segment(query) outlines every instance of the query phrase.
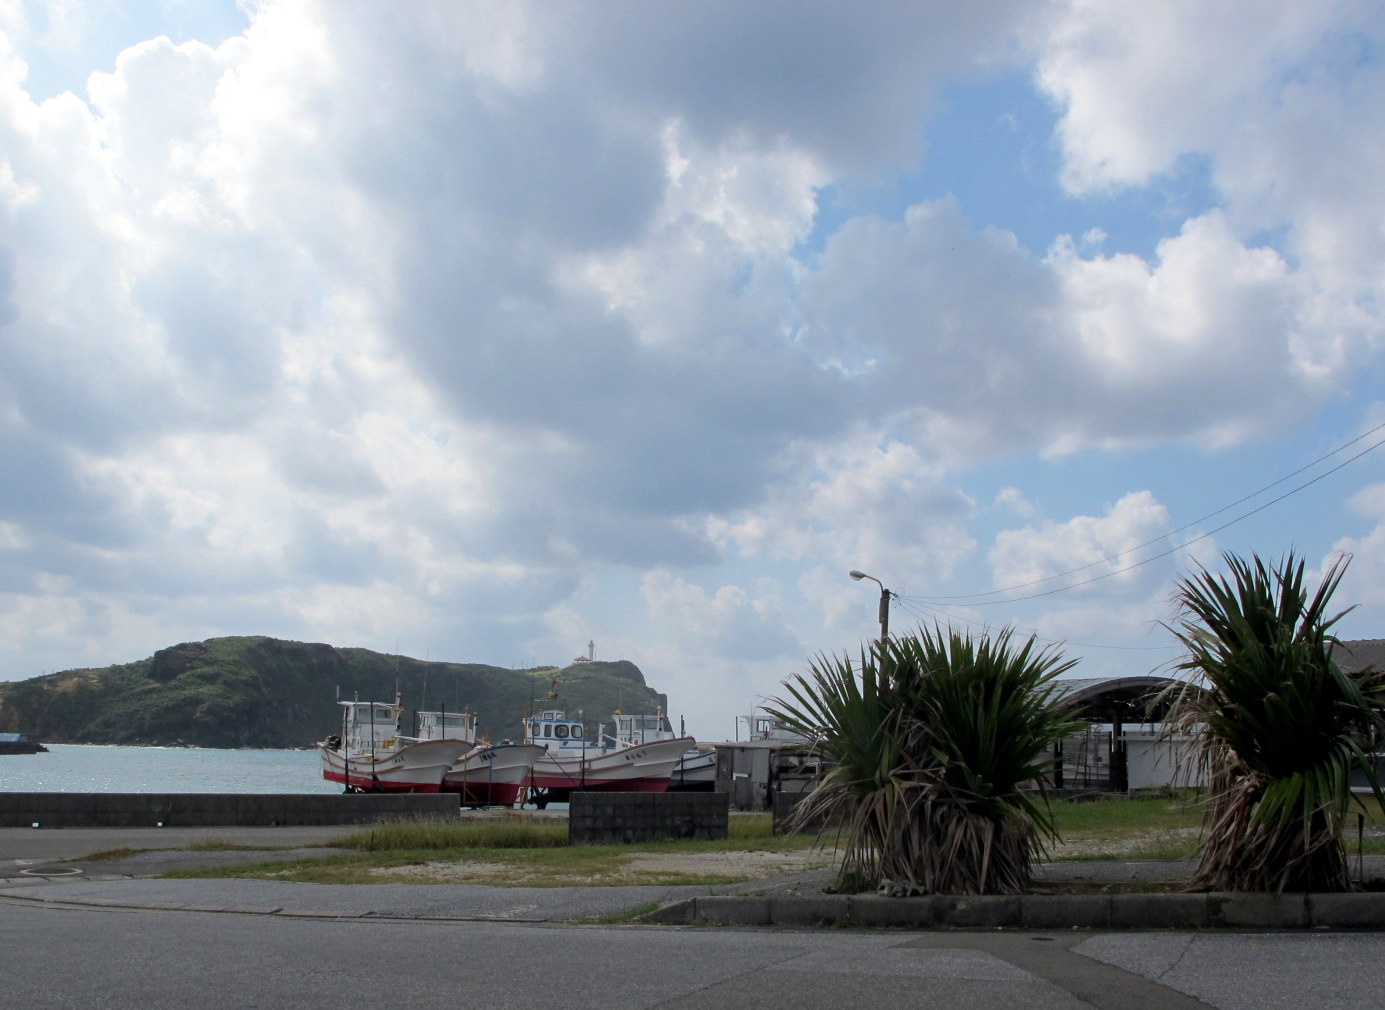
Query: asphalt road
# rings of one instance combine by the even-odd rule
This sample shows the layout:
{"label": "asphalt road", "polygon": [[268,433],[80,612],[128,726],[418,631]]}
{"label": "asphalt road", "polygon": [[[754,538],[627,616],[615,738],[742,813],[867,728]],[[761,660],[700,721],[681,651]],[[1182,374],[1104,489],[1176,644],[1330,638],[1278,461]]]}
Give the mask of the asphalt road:
{"label": "asphalt road", "polygon": [[[875,1006],[1023,1010],[1030,1008],[1285,1010],[1385,1010],[1385,933],[964,932],[824,929],[811,931],[573,925],[572,920],[612,914],[706,888],[516,888],[421,885],[324,886],[263,881],[139,879],[80,860],[94,850],[154,844],[123,829],[2,830],[0,838],[0,1006],[37,1010],[49,1008],[264,1008],[389,1005],[424,1010],[475,1003],[486,1008],[781,1008]],[[268,829],[139,829],[170,846],[186,845],[198,833],[223,841],[299,847],[327,844],[342,828]]]}
{"label": "asphalt road", "polygon": [[401,920],[51,906],[0,896],[0,987],[6,1007],[159,1010],[207,1005],[228,1009],[309,1007],[508,1008],[787,1008],[855,1006],[1054,1010],[1185,1010],[1207,1006],[1228,1010],[1369,1010],[1385,1006],[1385,937],[1378,934],[1076,934],[730,930],[540,926],[514,923]]}

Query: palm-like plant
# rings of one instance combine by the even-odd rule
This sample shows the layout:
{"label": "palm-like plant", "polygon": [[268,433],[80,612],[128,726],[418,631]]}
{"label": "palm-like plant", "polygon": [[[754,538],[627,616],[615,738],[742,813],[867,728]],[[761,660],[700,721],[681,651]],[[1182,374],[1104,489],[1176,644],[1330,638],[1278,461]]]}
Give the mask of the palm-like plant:
{"label": "palm-like plant", "polygon": [[1304,564],[1290,553],[1278,567],[1225,554],[1230,578],[1203,570],[1180,581],[1177,596],[1182,616],[1174,632],[1188,653],[1179,668],[1199,675],[1179,693],[1170,720],[1195,741],[1191,756],[1209,782],[1202,851],[1191,886],[1196,889],[1273,891],[1350,889],[1351,882],[1340,833],[1352,799],[1348,777],[1359,769],[1380,799],[1382,791],[1366,749],[1379,741],[1385,707],[1385,674],[1375,670],[1349,675],[1331,658],[1337,641],[1329,631],[1345,612],[1329,615],[1330,600],[1345,570],[1345,558],[1332,565],[1311,597],[1304,584]]}
{"label": "palm-like plant", "polygon": [[978,638],[937,628],[877,644],[854,665],[849,658],[818,657],[807,675],[794,675],[785,685],[789,697],[772,702],[771,713],[791,728],[817,740],[830,769],[796,813],[801,824],[821,818],[845,827],[842,880],[870,887],[884,878],[934,893],[1018,893],[1029,881],[1032,857],[1056,834],[1044,787],[1053,743],[1073,728],[1054,703],[1050,682],[1073,665],[1030,639],[1017,646],[1009,629]]}

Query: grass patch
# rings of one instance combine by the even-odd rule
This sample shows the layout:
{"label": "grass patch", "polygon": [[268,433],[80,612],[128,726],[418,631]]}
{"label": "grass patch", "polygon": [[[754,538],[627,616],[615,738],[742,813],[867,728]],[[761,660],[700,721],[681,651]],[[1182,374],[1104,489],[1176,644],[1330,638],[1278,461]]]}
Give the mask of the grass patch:
{"label": "grass patch", "polygon": [[623,912],[574,920],[572,924],[579,925],[622,925],[631,924],[664,906],[660,901],[652,901]]}
{"label": "grass patch", "polygon": [[[1049,855],[1061,860],[1189,860],[1197,858],[1203,814],[1202,795],[1194,790],[1165,795],[1107,797],[1086,801],[1056,801],[1053,807],[1062,842]],[[1365,854],[1385,854],[1385,816],[1373,798],[1367,798],[1359,850]],[[1353,807],[1342,832],[1342,845],[1351,856],[1358,852],[1357,810]]]}
{"label": "grass patch", "polygon": [[[347,851],[319,858],[170,871],[169,877],[258,878],[320,883],[469,883],[527,887],[631,885],[707,885],[735,883],[763,874],[764,853],[805,854],[818,844],[812,836],[775,836],[769,814],[732,815],[726,840],[673,840],[631,845],[568,845],[566,820],[517,814],[483,819],[404,819],[376,824],[337,839],[333,846]],[[726,857],[695,871],[656,857],[700,854]],[[760,859],[747,869],[737,868],[735,854],[755,853]],[[833,856],[826,852],[812,863],[826,865]],[[805,862],[798,857],[790,869]]]}
{"label": "grass patch", "polygon": [[1051,857],[1060,860],[1090,859],[1111,860],[1187,860],[1195,857],[1200,833],[1202,811],[1197,793],[1188,792],[1171,795],[1102,798],[1088,801],[1063,800],[1054,803],[1053,808],[1061,842],[1052,848]]}
{"label": "grass patch", "polygon": [[535,849],[567,846],[568,828],[566,821],[552,818],[536,818],[514,815],[503,817],[471,820],[416,818],[382,822],[335,840],[334,846],[366,852],[451,851],[474,849]]}
{"label": "grass patch", "polygon": [[125,846],[107,850],[100,850],[89,854],[83,857],[83,861],[116,861],[129,858],[147,850]]}
{"label": "grass patch", "polygon": [[[568,846],[566,820],[517,812],[496,817],[435,820],[414,819],[375,824],[333,841],[333,847],[347,851],[307,860],[275,860],[267,850],[265,862],[169,872],[176,877],[239,877],[321,883],[450,883],[521,887],[728,884],[767,874],[834,865],[835,835],[774,835],[769,813],[731,814],[728,839],[712,841],[676,840],[613,846]],[[1185,860],[1195,858],[1202,813],[1197,793],[1055,802],[1054,811],[1063,840],[1049,855],[1060,860]],[[1373,804],[1363,832],[1363,852],[1385,854],[1385,818]],[[1357,852],[1356,821],[1351,817],[1342,841],[1351,856]],[[218,849],[241,848],[222,842],[203,842],[189,848]],[[94,856],[117,860],[137,851],[127,849]]]}

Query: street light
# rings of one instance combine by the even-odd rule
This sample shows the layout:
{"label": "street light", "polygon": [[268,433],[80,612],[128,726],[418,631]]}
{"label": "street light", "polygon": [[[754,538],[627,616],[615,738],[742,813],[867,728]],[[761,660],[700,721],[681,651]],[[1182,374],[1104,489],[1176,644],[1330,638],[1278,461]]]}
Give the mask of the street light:
{"label": "street light", "polygon": [[876,583],[880,588],[881,592],[879,610],[879,620],[881,628],[880,640],[882,644],[888,640],[888,617],[889,601],[892,594],[878,579],[857,570],[852,570],[847,573],[851,579],[855,581],[867,579]]}

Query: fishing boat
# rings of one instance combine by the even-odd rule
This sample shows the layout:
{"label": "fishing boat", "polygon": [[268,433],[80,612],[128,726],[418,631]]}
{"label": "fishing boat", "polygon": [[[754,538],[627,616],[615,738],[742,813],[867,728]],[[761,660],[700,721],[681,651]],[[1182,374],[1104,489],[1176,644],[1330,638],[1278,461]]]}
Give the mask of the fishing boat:
{"label": "fishing boat", "polygon": [[544,749],[535,761],[529,781],[532,799],[541,808],[549,802],[567,801],[572,791],[610,791],[663,792],[668,790],[674,769],[695,741],[690,736],[675,737],[647,740],[643,732],[628,722],[624,738],[620,736],[621,713],[617,713],[617,736],[611,738],[600,732],[596,742],[587,740],[583,721],[556,710],[546,710],[525,719],[526,742]]}
{"label": "fishing boat", "polygon": [[687,750],[671,774],[669,790],[674,791],[713,791],[716,785],[717,755],[715,748],[704,745],[695,745]]}
{"label": "fishing boat", "polygon": [[444,775],[441,791],[460,793],[462,805],[470,807],[513,806],[525,798],[529,779],[536,761],[544,752],[538,745],[504,743],[491,746],[478,746],[454,762]]}
{"label": "fishing boat", "polygon": [[397,696],[394,703],[349,701],[338,702],[342,708],[342,730],[319,744],[324,779],[342,784],[347,792],[408,792],[433,793],[440,792],[445,774],[463,755],[474,748],[474,742],[458,739],[438,739],[425,741],[400,737],[399,722],[403,709]]}
{"label": "fishing boat", "polygon": [[494,745],[478,742],[476,713],[419,712],[418,742],[450,739],[462,740],[471,746],[444,773],[440,789],[444,792],[460,793],[462,805],[471,807],[512,806],[522,799],[536,758],[544,752],[538,745],[504,742]]}
{"label": "fishing boat", "polygon": [[[712,791],[715,786],[717,760],[715,748],[694,743],[682,755],[670,774],[669,791]],[[675,733],[667,716],[663,714],[629,714],[618,712],[614,715],[615,741],[620,747],[688,737],[681,733]]]}
{"label": "fishing boat", "polygon": [[24,754],[24,755],[48,752],[48,748],[41,743],[33,740],[23,733],[7,732],[0,734],[0,754]]}

